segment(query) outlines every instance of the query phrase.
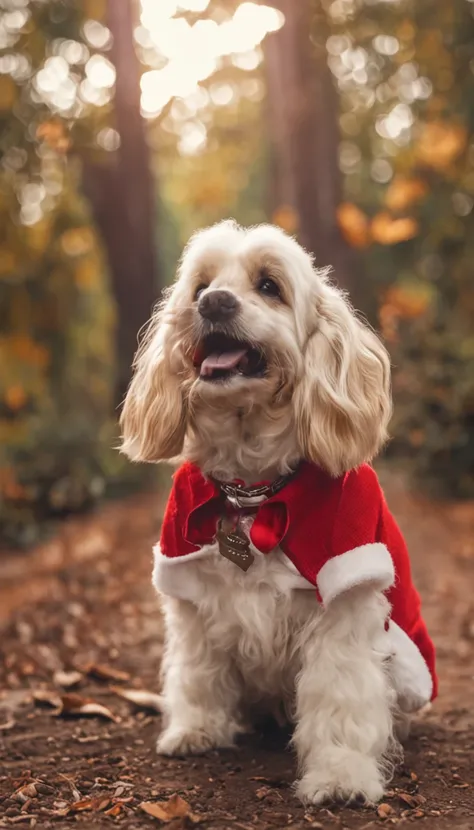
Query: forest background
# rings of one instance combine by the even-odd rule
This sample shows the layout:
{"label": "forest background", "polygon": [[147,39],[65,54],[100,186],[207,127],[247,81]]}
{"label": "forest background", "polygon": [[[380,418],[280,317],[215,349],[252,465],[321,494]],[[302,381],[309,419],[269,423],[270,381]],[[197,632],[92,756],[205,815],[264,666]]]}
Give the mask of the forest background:
{"label": "forest background", "polygon": [[172,279],[181,248],[193,230],[230,215],[245,225],[269,220],[280,225],[315,253],[318,265],[332,264],[335,278],[385,339],[393,360],[395,409],[386,461],[407,472],[414,486],[451,499],[474,496],[474,2],[463,0],[281,0],[272,4],[223,0],[1,0],[0,29],[0,524],[4,542],[28,547],[41,536],[50,519],[84,509],[102,498],[145,485],[148,474],[124,461],[115,450],[118,441],[117,412],[128,382],[138,335],[161,291]]}

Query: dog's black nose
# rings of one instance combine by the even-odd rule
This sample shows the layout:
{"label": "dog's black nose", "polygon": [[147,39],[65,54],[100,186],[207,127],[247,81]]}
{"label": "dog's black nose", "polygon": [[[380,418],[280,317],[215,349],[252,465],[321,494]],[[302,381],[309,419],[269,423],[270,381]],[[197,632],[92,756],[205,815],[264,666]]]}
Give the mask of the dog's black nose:
{"label": "dog's black nose", "polygon": [[239,302],[236,296],[228,290],[213,290],[202,295],[198,303],[198,310],[202,317],[212,322],[224,322],[233,318],[237,313],[239,306]]}

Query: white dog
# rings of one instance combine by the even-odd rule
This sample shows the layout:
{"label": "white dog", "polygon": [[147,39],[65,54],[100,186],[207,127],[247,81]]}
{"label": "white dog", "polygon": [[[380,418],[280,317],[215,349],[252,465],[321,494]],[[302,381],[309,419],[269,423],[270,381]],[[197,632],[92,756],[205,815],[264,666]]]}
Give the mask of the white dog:
{"label": "white dog", "polygon": [[177,279],[153,319],[137,355],[135,373],[122,411],[123,449],[133,460],[154,462],[171,458],[180,463],[164,522],[160,547],[155,550],[154,582],[162,597],[166,624],[166,649],[163,664],[164,730],[157,744],[160,754],[179,755],[230,746],[258,707],[273,707],[281,701],[295,724],[293,741],[300,768],[298,795],[314,805],[328,799],[378,801],[391,774],[397,722],[435,697],[434,649],[423,625],[403,540],[387,508],[374,471],[366,464],[383,444],[391,411],[389,362],[385,349],[371,330],[359,321],[343,295],[294,240],[270,225],[244,229],[227,220],[194,236],[185,251]]}

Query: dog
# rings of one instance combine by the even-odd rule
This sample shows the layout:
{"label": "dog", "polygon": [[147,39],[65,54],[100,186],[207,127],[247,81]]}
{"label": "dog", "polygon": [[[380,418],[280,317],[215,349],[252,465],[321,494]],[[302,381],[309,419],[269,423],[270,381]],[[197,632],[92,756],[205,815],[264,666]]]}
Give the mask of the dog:
{"label": "dog", "polygon": [[390,365],[386,350],[374,332],[357,317],[345,296],[294,239],[272,225],[243,229],[231,219],[194,234],[184,252],[176,280],[154,314],[136,357],[134,373],[121,416],[123,450],[133,461],[171,461],[178,466],[155,555],[154,582],[162,600],[167,640],[162,667],[164,727],[157,746],[159,754],[180,756],[233,745],[257,713],[282,704],[294,725],[292,741],[298,760],[297,794],[305,803],[318,804],[328,800],[377,802],[383,795],[398,756],[398,738],[412,715],[436,696],[434,650],[423,621],[403,539],[387,507],[377,477],[369,463],[384,444],[391,412]]}

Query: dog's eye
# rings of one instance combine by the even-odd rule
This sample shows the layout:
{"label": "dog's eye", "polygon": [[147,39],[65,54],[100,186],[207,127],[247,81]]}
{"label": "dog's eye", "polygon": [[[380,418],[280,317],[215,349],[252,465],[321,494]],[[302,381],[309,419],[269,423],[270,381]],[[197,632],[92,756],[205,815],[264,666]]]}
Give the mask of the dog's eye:
{"label": "dog's eye", "polygon": [[206,290],[208,286],[206,284],[202,283],[197,287],[197,288],[194,295],[194,299],[195,301],[199,300],[200,297],[204,290]]}
{"label": "dog's eye", "polygon": [[275,281],[266,275],[262,275],[259,280],[257,284],[257,290],[262,294],[268,297],[277,299],[281,299],[281,293],[279,287]]}

